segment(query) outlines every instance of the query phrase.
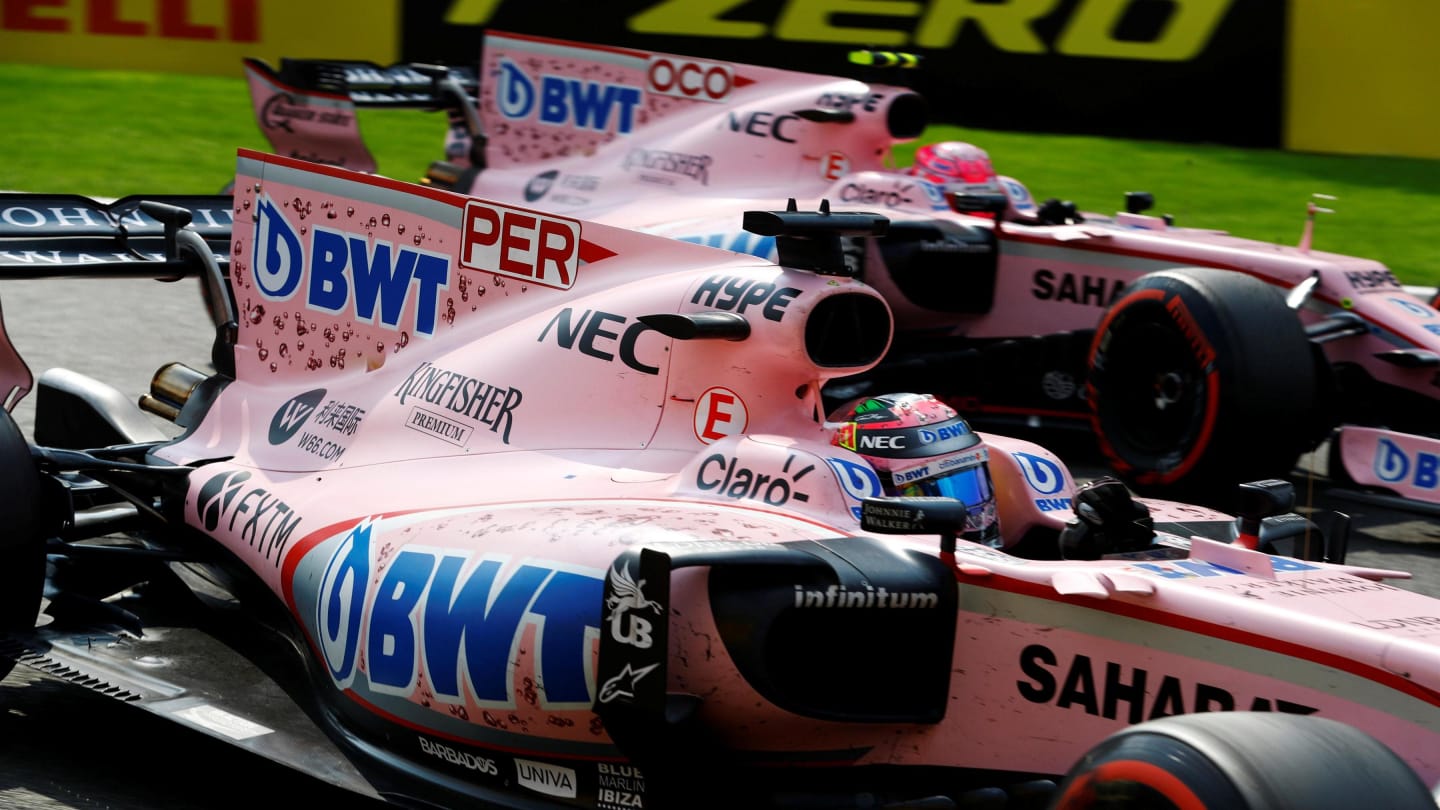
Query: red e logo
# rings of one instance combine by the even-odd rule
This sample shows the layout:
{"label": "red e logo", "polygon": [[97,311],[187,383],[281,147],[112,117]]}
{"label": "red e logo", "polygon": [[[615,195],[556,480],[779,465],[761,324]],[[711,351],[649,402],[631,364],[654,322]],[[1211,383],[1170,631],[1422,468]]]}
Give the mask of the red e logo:
{"label": "red e logo", "polygon": [[822,178],[828,181],[833,181],[838,179],[849,172],[849,159],[843,152],[831,151],[824,156],[821,161],[821,172]]}
{"label": "red e logo", "polygon": [[697,438],[703,443],[708,444],[728,436],[742,434],[748,425],[748,410],[738,394],[726,388],[714,387],[705,391],[697,401],[694,416],[694,428]]}

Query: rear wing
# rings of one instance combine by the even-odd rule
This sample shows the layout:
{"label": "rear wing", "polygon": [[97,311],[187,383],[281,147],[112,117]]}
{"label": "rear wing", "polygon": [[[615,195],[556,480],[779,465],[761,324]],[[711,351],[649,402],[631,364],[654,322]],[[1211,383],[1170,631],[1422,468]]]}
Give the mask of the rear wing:
{"label": "rear wing", "polygon": [[[218,371],[233,370],[233,346],[236,329],[235,305],[227,282],[234,210],[231,196],[167,195],[135,195],[108,203],[77,195],[0,193],[0,279],[77,278],[151,278],[171,281],[189,277],[201,277],[213,303],[218,330],[212,356]],[[0,319],[0,404],[10,411],[33,385],[33,376],[12,345]]]}
{"label": "rear wing", "polygon": [[109,203],[77,195],[0,193],[0,278],[40,278],[69,276],[175,278],[198,273],[192,263],[181,261],[172,266],[165,263],[178,257],[167,255],[167,233],[186,225],[206,245],[217,264],[227,265],[234,216],[232,196],[224,195],[132,195]]}
{"label": "rear wing", "polygon": [[258,59],[246,58],[244,66],[257,122],[276,154],[372,173],[376,171],[376,162],[364,144],[355,111],[358,107],[404,109],[442,110],[448,112],[447,160],[483,166],[483,133],[477,109],[478,80],[476,69],[405,62],[383,67],[373,62],[311,59],[282,59],[278,70]]}

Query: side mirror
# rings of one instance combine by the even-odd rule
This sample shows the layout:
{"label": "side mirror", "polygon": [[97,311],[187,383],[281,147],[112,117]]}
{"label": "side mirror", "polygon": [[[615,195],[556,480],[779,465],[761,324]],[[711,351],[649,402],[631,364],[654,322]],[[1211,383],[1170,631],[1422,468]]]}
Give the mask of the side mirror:
{"label": "side mirror", "polygon": [[989,213],[997,217],[1008,209],[1009,200],[1003,193],[995,194],[969,194],[957,192],[953,192],[947,195],[952,210],[961,213]]}
{"label": "side mirror", "polygon": [[1139,214],[1144,212],[1153,208],[1155,203],[1153,195],[1149,192],[1137,191],[1125,193],[1125,212],[1133,214]]}
{"label": "side mirror", "polygon": [[943,497],[899,497],[895,498],[866,498],[861,501],[860,525],[863,530],[879,534],[939,534],[941,538],[941,550],[945,553],[955,553],[956,537],[965,528],[968,512],[966,505],[958,499]]}

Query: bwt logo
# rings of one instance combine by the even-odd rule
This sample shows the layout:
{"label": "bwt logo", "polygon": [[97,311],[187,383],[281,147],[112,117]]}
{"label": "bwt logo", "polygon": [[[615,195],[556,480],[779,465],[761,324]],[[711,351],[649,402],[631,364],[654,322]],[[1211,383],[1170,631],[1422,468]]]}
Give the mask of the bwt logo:
{"label": "bwt logo", "polygon": [[721,102],[729,95],[735,84],[733,71],[729,65],[684,60],[677,62],[667,57],[651,56],[647,72],[647,80],[651,91],[659,94],[701,101]]}
{"label": "bwt logo", "polygon": [[1018,463],[1029,486],[1038,494],[1047,495],[1059,492],[1065,484],[1064,473],[1058,464],[1044,457],[1027,453],[1015,452],[1011,455]]}
{"label": "bwt logo", "polygon": [[558,289],[569,289],[574,283],[580,260],[581,225],[575,220],[554,217],[471,199],[465,206],[460,261],[462,267],[514,278]]}
{"label": "bwt logo", "polygon": [[920,430],[919,434],[922,444],[928,444],[960,437],[970,434],[967,429],[957,424],[936,429],[925,428]]}
{"label": "bwt logo", "polygon": [[1425,451],[1417,451],[1413,459],[1399,446],[1391,440],[1379,438],[1373,468],[1378,478],[1385,483],[1405,482],[1408,478],[1408,483],[1418,488],[1433,489],[1440,485],[1440,456]]}
{"label": "bwt logo", "polygon": [[505,560],[454,553],[448,549],[408,547],[400,550],[380,572],[372,571],[372,549],[380,528],[367,519],[358,524],[333,551],[316,592],[315,633],[331,677],[339,688],[350,688],[360,667],[366,669],[370,691],[409,696],[422,679],[430,685],[438,702],[457,705],[469,698],[492,707],[515,707],[514,651],[529,627],[534,626],[536,677],[543,686],[542,705],[546,708],[588,708],[595,698],[591,660],[592,641],[601,628],[602,577],[532,560],[512,566]]}
{"label": "bwt logo", "polygon": [[581,80],[548,74],[541,76],[538,91],[534,80],[517,64],[506,58],[501,58],[497,91],[497,106],[504,117],[512,120],[528,118],[538,110],[537,122],[552,126],[568,126],[600,132],[613,131],[619,134],[629,134],[635,127],[635,112],[643,98],[642,89],[633,86]]}
{"label": "bwt logo", "polygon": [[[857,502],[867,498],[884,496],[882,483],[878,475],[870,466],[840,458],[830,457],[827,461],[848,498]],[[855,520],[860,521],[861,509],[855,504],[850,509]]]}
{"label": "bwt logo", "polygon": [[309,264],[307,275],[306,248],[300,237],[270,196],[264,193],[257,198],[254,277],[256,289],[268,301],[288,301],[302,290],[306,307],[337,315],[353,307],[357,321],[398,331],[401,327],[401,317],[413,295],[415,300],[414,333],[427,337],[433,335],[438,317],[439,291],[449,288],[450,256],[394,244],[316,225],[310,230],[308,250]]}

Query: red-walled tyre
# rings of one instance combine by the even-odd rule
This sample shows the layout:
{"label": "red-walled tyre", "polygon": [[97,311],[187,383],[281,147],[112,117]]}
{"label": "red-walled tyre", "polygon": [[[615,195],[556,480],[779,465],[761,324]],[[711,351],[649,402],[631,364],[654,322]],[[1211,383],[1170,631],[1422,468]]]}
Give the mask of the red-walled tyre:
{"label": "red-walled tyre", "polygon": [[1237,271],[1189,268],[1149,274],[1131,285],[1108,310],[1092,344],[1087,392],[1096,439],[1108,462],[1122,478],[1140,491],[1165,491],[1203,500],[1228,496],[1237,482],[1288,476],[1300,455],[1313,445],[1319,428],[1316,412],[1317,378],[1315,357],[1301,323],[1275,288]]}
{"label": "red-walled tyre", "polygon": [[1415,772],[1390,749],[1359,729],[1326,718],[1274,713],[1220,712],[1170,717],[1133,726],[1108,737],[1075,764],[1055,794],[1051,810],[1137,810],[1144,808],[1255,810],[1339,810],[1343,808],[1434,809],[1437,802]]}
{"label": "red-walled tyre", "polygon": [[[10,414],[0,409],[0,492],[5,493],[0,499],[0,634],[32,630],[40,607],[45,572],[45,548],[37,516],[38,504],[41,495],[39,474],[31,457],[26,440]],[[0,677],[7,675],[14,666],[14,661],[0,657]]]}

